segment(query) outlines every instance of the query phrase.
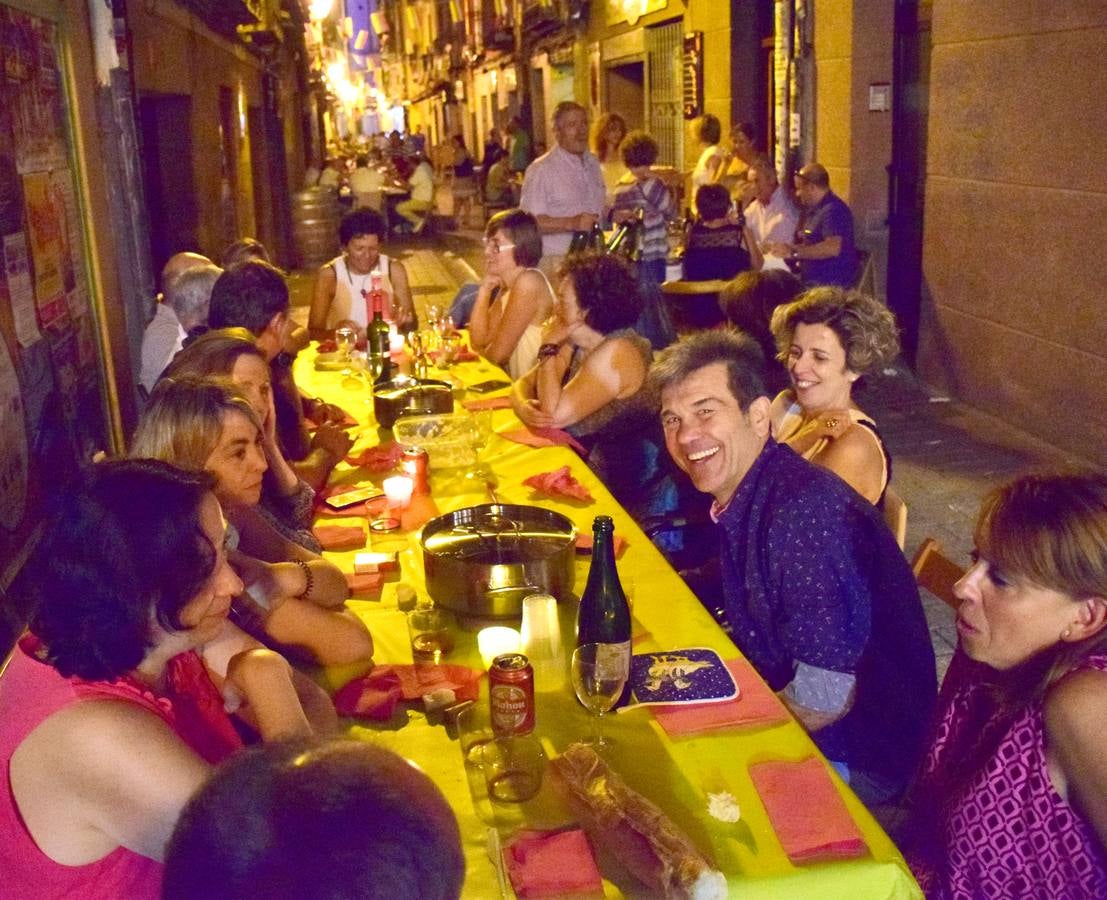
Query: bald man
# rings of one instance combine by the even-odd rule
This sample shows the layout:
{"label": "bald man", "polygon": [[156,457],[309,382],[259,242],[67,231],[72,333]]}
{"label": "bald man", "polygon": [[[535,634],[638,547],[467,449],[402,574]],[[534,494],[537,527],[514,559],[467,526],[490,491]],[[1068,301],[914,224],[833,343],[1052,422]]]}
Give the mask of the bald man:
{"label": "bald man", "polygon": [[819,163],[808,163],[797,172],[794,179],[796,195],[802,207],[802,213],[794,242],[772,244],[768,252],[789,259],[796,265],[805,286],[826,285],[852,287],[856,279],[857,257],[854,241],[854,226],[852,213],[848,205],[831,190],[828,171]]}
{"label": "bald man", "polygon": [[147,392],[151,390],[158,377],[179,350],[190,329],[206,323],[211,290],[221,271],[208,257],[192,252],[183,252],[172,255],[162,268],[161,279],[162,291],[152,319],[147,326],[142,339],[139,382]]}

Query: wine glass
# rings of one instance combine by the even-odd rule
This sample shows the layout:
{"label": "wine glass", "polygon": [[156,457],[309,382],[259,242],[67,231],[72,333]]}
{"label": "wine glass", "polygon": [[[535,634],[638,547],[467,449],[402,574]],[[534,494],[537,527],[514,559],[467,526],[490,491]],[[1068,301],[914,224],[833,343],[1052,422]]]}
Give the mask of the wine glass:
{"label": "wine glass", "polygon": [[473,479],[489,479],[490,471],[480,463],[480,454],[488,442],[492,434],[492,410],[478,410],[471,413],[467,425],[467,435],[473,454],[473,465],[466,473],[466,478]]}
{"label": "wine glass", "polygon": [[348,325],[344,325],[335,329],[334,336],[336,348],[339,355],[339,359],[344,363],[347,370],[348,370],[352,356],[356,348],[358,334],[356,328]]}
{"label": "wine glass", "polygon": [[571,676],[574,690],[579,701],[594,717],[594,738],[590,743],[599,750],[611,745],[602,735],[602,716],[612,709],[624,690],[628,677],[625,648],[601,643],[589,643],[579,646],[573,653],[571,663]]}

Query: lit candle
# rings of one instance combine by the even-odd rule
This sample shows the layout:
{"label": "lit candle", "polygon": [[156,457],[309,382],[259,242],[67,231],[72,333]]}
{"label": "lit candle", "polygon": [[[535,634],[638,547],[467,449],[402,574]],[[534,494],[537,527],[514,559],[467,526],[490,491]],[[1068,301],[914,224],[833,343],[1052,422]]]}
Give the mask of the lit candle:
{"label": "lit candle", "polygon": [[486,669],[490,668],[494,659],[501,654],[518,652],[520,644],[520,634],[518,630],[509,627],[499,626],[491,626],[479,631],[477,637],[479,651],[484,665]]}
{"label": "lit candle", "polygon": [[413,481],[409,476],[398,475],[384,479],[383,488],[389,507],[401,509],[405,508],[409,502],[413,491]]}
{"label": "lit candle", "polygon": [[390,326],[390,354],[396,354],[400,353],[404,350],[405,342],[404,337],[399,331],[394,322]]}

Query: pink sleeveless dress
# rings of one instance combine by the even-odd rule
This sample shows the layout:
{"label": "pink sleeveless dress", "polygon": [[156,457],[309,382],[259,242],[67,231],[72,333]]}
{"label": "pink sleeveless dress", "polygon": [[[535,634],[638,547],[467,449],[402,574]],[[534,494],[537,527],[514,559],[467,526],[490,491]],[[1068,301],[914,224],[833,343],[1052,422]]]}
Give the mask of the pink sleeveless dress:
{"label": "pink sleeveless dress", "polygon": [[104,898],[138,900],[160,897],[162,870],[161,864],[121,847],[96,862],[82,866],[65,866],[52,861],[40,850],[25,827],[12,795],[9,764],[16,747],[46,718],[69,705],[91,699],[114,699],[138,705],[164,720],[181,739],[209,763],[216,764],[243,745],[224,709],[222,699],[195,652],[183,653],[169,662],[166,696],[158,696],[136,680],[126,677],[110,682],[90,682],[76,677],[64,678],[53,667],[40,660],[41,644],[35,636],[27,635],[16,646],[7,669],[0,678],[0,762],[3,766],[4,783],[0,796],[0,895],[13,900],[55,898]]}
{"label": "pink sleeveless dress", "polygon": [[[936,736],[913,792],[920,829],[918,846],[908,852],[909,863],[929,898],[957,898],[1079,900],[1107,897],[1107,860],[1093,828],[1054,790],[1047,769],[1042,702],[1021,709],[1014,717],[1000,717],[987,681],[992,670],[956,654],[941,693]],[[1107,653],[1085,658],[1078,668],[1107,672]]]}

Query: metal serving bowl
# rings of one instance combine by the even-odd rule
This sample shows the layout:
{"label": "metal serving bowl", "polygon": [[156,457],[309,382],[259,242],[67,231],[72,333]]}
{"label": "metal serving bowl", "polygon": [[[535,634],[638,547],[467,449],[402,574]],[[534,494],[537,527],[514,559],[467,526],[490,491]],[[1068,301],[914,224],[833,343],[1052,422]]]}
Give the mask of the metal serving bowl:
{"label": "metal serving bowl", "polygon": [[427,589],[437,604],[472,618],[508,619],[521,617],[523,598],[533,593],[549,593],[562,602],[573,590],[576,528],[568,518],[554,511],[537,507],[494,503],[465,508],[433,519],[424,528],[421,536]]}

